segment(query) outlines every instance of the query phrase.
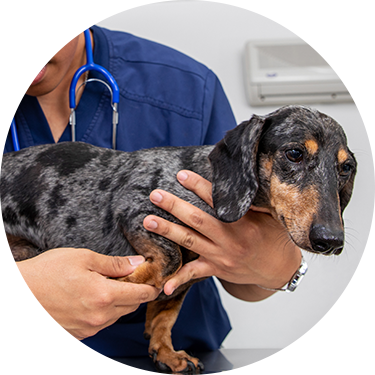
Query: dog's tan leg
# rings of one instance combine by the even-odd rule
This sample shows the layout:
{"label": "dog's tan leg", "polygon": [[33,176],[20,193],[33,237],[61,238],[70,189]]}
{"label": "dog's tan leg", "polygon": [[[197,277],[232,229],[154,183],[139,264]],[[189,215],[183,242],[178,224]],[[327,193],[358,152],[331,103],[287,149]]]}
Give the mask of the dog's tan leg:
{"label": "dog's tan leg", "polygon": [[148,303],[147,310],[145,332],[145,337],[150,339],[149,353],[155,364],[157,369],[162,372],[181,373],[179,372],[200,373],[203,369],[203,365],[198,359],[190,356],[184,351],[175,351],[172,344],[171,331],[176,320],[186,294],[187,290],[168,300],[155,301]]}
{"label": "dog's tan leg", "polygon": [[[193,358],[183,351],[175,351],[172,344],[171,333],[172,328],[177,318],[189,285],[179,287],[175,292],[175,295],[171,298],[162,295],[155,301],[148,303],[145,330],[145,337],[150,340],[149,353],[159,371],[176,373],[181,372],[199,373],[204,367],[197,358]],[[126,282],[149,284],[161,289],[170,278],[178,272],[182,265],[182,255],[179,246],[161,237],[157,236],[149,237],[138,234],[132,237],[129,233],[125,233],[128,240],[138,254],[142,255],[146,258],[146,262],[136,268],[132,274],[118,280]]]}
{"label": "dog's tan leg", "polygon": [[161,270],[160,261],[152,259],[154,260],[148,260],[137,268],[131,275],[125,277],[117,278],[117,280],[127,282],[141,284],[146,284],[154,286],[159,289],[162,289],[166,281],[161,274]]}

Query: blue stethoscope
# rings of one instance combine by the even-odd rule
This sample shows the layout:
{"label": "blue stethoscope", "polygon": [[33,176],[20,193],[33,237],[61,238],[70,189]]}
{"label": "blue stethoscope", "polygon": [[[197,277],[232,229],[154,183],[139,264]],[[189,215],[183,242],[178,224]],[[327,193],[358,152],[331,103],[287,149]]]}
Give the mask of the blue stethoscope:
{"label": "blue stethoscope", "polygon": [[[118,120],[119,87],[115,80],[108,70],[101,66],[94,63],[93,58],[91,39],[89,30],[88,29],[84,31],[86,55],[86,64],[79,68],[74,75],[72,79],[69,91],[69,97],[70,113],[69,124],[71,125],[72,135],[72,142],[76,141],[76,116],[75,112],[76,104],[76,93],[80,88],[81,86],[93,81],[97,81],[103,83],[108,88],[111,93],[111,104],[113,112],[112,117],[112,148],[116,149],[117,128]],[[76,89],[79,78],[88,71],[96,71],[102,74],[107,81],[107,82],[96,78],[86,79],[84,83]],[[14,117],[11,124],[11,133],[14,150],[19,151],[20,149],[15,120]]]}

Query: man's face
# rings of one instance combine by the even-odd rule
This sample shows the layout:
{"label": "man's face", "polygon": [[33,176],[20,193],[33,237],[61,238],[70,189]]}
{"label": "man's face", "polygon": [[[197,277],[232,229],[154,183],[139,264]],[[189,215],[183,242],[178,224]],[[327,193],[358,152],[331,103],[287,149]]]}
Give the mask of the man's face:
{"label": "man's face", "polygon": [[75,71],[80,65],[82,61],[81,41],[79,17],[75,4],[72,0],[0,0],[0,82],[28,95],[39,96],[47,94],[56,88],[65,78],[70,80]]}

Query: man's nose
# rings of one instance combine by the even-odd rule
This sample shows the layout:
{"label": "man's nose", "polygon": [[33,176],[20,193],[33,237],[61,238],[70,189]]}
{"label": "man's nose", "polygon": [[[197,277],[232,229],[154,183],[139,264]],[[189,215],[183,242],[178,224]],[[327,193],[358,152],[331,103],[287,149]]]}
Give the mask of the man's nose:
{"label": "man's nose", "polygon": [[17,38],[7,38],[7,40],[0,42],[0,69],[4,71],[14,71],[22,68],[25,64],[25,63],[31,59],[32,53],[31,49],[25,44]]}

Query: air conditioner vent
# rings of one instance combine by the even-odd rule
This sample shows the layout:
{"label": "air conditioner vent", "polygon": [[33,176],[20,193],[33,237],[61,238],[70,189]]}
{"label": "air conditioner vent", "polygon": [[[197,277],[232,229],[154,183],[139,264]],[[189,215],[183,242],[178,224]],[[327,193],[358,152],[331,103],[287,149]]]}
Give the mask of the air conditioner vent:
{"label": "air conditioner vent", "polygon": [[246,46],[246,67],[246,83],[249,101],[250,105],[287,104],[306,104],[316,102],[339,102],[352,100],[348,91],[337,75],[324,59],[312,48],[300,39],[291,40],[249,41]]}

